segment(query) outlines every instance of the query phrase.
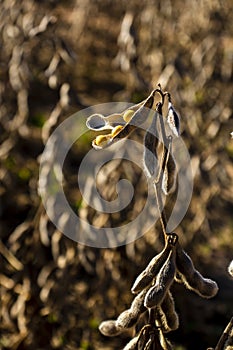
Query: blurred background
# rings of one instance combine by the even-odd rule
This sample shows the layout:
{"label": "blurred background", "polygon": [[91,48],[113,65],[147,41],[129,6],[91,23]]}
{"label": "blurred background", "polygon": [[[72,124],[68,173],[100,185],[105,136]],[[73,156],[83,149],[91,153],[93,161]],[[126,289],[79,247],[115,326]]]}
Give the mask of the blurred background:
{"label": "blurred background", "polygon": [[[232,176],[233,140],[229,137],[233,127],[232,114],[233,12],[231,0],[163,1],[133,0],[113,2],[106,0],[68,0],[64,1],[2,0],[0,6],[0,236],[0,349],[22,350],[79,349],[121,349],[131,337],[130,332],[116,338],[106,338],[99,333],[98,326],[102,320],[114,318],[129,305],[132,299],[130,289],[136,276],[162,247],[157,226],[135,242],[117,249],[97,249],[83,246],[72,241],[56,229],[47,217],[38,194],[39,161],[48,137],[58,125],[72,114],[86,107],[99,103],[123,101],[138,103],[159,83],[172,94],[174,104],[182,119],[182,137],[190,153],[194,177],[194,188],[192,200],[186,216],[177,230],[181,243],[203,275],[215,279],[220,287],[218,295],[211,300],[204,300],[176,284],[173,289],[177,311],[180,317],[180,328],[167,335],[177,350],[205,349],[215,345],[233,313],[233,280],[227,275],[227,267],[233,258],[233,195]],[[74,211],[100,227],[112,222],[119,224],[137,211],[138,199],[145,197],[144,179],[136,165],[130,164],[115,168],[102,186],[106,198],[113,196],[116,182],[122,177],[128,177],[139,190],[135,194],[137,198],[124,214],[103,217],[84,204],[76,183],[76,176],[80,162],[91,147],[92,133],[88,132],[80,141],[79,147],[73,147],[67,158],[65,191]]]}

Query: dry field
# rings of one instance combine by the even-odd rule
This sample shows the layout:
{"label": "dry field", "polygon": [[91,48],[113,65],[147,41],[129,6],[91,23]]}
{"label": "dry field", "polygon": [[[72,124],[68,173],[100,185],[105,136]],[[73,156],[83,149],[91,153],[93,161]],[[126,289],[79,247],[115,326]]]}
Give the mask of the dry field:
{"label": "dry field", "polygon": [[[202,274],[216,280],[220,290],[214,299],[204,300],[177,284],[173,291],[181,327],[167,336],[176,350],[197,349],[194,340],[198,342],[198,350],[214,347],[233,313],[233,279],[227,274],[227,267],[233,258],[233,166],[233,141],[230,136],[233,126],[232,112],[233,46],[233,9],[231,0],[164,1],[136,0],[121,1],[95,0],[40,1],[32,0],[1,0],[0,7],[0,264],[0,349],[23,350],[73,350],[122,349],[131,336],[130,331],[122,336],[107,338],[98,331],[101,320],[114,318],[129,305],[132,299],[130,289],[136,276],[162,247],[157,226],[135,242],[115,249],[98,249],[77,244],[58,231],[47,216],[38,193],[39,161],[48,137],[60,123],[74,113],[86,107],[100,103],[122,101],[138,103],[159,83],[171,92],[174,103],[181,116],[182,137],[189,151],[194,175],[194,184],[192,200],[186,215],[178,229],[180,240]],[[76,180],[79,165],[91,146],[93,133],[89,131],[81,141],[81,147],[73,147],[66,161],[65,174],[65,191],[73,210],[101,226],[107,222],[117,225],[138,211],[138,204],[145,194],[144,181],[138,168],[131,164],[114,171],[102,186],[106,197],[114,192],[116,181],[127,176],[137,189],[137,198],[125,214],[112,216],[102,216],[83,204]]]}

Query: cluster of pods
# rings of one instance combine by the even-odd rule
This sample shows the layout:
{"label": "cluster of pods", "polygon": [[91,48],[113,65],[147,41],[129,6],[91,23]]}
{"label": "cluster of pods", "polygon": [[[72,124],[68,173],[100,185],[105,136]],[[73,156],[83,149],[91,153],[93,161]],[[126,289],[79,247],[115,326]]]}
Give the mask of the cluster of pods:
{"label": "cluster of pods", "polygon": [[[187,288],[204,298],[212,298],[218,291],[218,287],[215,281],[204,277],[196,270],[190,257],[185,253],[180,244],[177,233],[170,233],[166,231],[166,214],[162,206],[162,196],[168,196],[176,186],[176,165],[171,152],[173,139],[180,136],[180,119],[171,101],[170,93],[162,91],[160,84],[159,88],[154,90],[147,99],[138,104],[131,107],[120,113],[111,114],[105,117],[100,114],[94,114],[88,118],[87,125],[89,129],[97,131],[108,129],[110,133],[96,137],[92,144],[95,149],[102,149],[121,139],[126,138],[152,116],[150,124],[146,130],[143,141],[144,147],[143,161],[146,175],[154,185],[156,201],[160,216],[161,225],[164,241],[164,249],[152,259],[136,279],[132,287],[131,291],[135,296],[129,308],[125,310],[114,320],[107,320],[102,322],[99,327],[100,332],[106,336],[116,336],[136,326],[135,335],[124,348],[124,350],[148,350],[159,349],[168,350],[173,348],[164,335],[169,332],[178,329],[179,321],[171,291],[174,281],[184,284]],[[164,118],[162,109],[165,101],[167,97],[167,109],[166,118]],[[142,328],[138,327],[143,314],[147,319]],[[154,101],[157,93],[160,97],[160,102]]]}

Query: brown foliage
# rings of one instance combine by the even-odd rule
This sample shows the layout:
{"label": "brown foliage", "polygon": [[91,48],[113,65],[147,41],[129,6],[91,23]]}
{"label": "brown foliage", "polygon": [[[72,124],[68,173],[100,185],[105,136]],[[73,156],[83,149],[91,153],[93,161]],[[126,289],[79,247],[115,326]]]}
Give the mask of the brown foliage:
{"label": "brown foliage", "polygon": [[[111,101],[128,100],[137,103],[159,82],[172,93],[182,113],[182,135],[191,155],[195,184],[193,196],[188,213],[179,230],[180,237],[195,262],[216,279],[222,292],[215,300],[206,306],[200,301],[181,294],[179,308],[182,324],[172,340],[194,350],[192,339],[198,335],[201,348],[215,343],[232,313],[232,283],[225,273],[232,254],[232,163],[233,147],[229,136],[232,129],[232,88],[233,22],[231,1],[179,1],[121,1],[113,4],[107,0],[89,1],[70,1],[2,0],[0,4],[0,35],[1,39],[0,64],[0,246],[0,349],[28,349],[117,349],[127,342],[125,338],[108,340],[100,335],[97,328],[100,321],[106,317],[113,318],[130,302],[129,288],[139,269],[142,270],[154,255],[154,249],[161,250],[161,244],[157,239],[157,231],[153,230],[133,244],[114,250],[99,250],[78,245],[61,234],[50,222],[41,204],[37,189],[39,158],[48,137],[59,123],[74,112],[92,104]],[[139,189],[127,215],[133,217],[141,209],[145,192],[143,176],[134,164],[125,170],[123,163],[120,174],[115,169],[101,186],[107,198],[114,191],[118,178],[127,176]],[[80,200],[80,193],[75,188],[74,168],[78,166],[90,143],[86,143],[80,152],[73,150],[68,158],[66,193],[72,205]],[[88,215],[90,220],[96,220],[100,226],[112,221],[118,223],[128,218],[120,216],[107,217],[82,206],[80,215]],[[178,285],[173,293],[182,293]],[[125,31],[127,39],[126,45],[122,39]]]}

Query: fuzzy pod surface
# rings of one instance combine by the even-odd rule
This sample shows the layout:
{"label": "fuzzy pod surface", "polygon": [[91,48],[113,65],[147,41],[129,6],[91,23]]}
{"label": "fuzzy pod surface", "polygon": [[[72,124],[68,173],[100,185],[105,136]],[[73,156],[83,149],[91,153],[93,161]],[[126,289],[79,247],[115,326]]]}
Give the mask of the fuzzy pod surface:
{"label": "fuzzy pod surface", "polygon": [[165,332],[169,332],[178,329],[179,325],[179,319],[176,311],[175,308],[174,300],[170,291],[168,291],[163,301],[160,306],[160,311],[161,321],[165,330]]}
{"label": "fuzzy pod surface", "polygon": [[148,308],[154,308],[161,304],[165,297],[170,287],[174,280],[176,270],[175,259],[176,252],[174,248],[170,251],[168,258],[162,267],[156,279],[156,283],[149,289],[145,297],[144,305]]}
{"label": "fuzzy pod surface", "polygon": [[136,279],[131,289],[132,293],[137,293],[139,292],[149,285],[152,281],[157,275],[166,261],[167,260],[172,248],[170,244],[166,243],[166,245],[161,253],[157,254],[149,263],[145,270],[143,270],[139,276]]}
{"label": "fuzzy pod surface", "polygon": [[218,290],[218,286],[216,282],[210,279],[203,277],[200,272],[196,270],[191,259],[183,250],[178,243],[177,247],[176,258],[176,263],[178,271],[183,282],[187,288],[195,292],[199,295],[204,298],[212,298],[217,294]]}
{"label": "fuzzy pod surface", "polygon": [[111,337],[114,336],[116,336],[122,333],[122,329],[118,328],[116,324],[116,320],[108,320],[101,322],[101,324],[99,326],[99,330],[103,335]]}

